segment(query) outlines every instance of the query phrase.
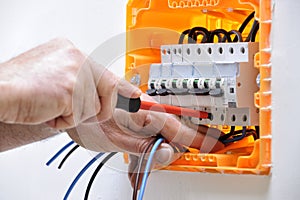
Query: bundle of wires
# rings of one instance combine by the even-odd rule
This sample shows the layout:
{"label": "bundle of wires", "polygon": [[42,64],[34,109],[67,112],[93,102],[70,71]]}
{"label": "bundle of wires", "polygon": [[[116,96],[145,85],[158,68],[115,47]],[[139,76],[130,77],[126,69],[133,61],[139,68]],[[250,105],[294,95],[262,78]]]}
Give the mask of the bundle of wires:
{"label": "bundle of wires", "polygon": [[[184,39],[187,34],[188,36],[188,40],[186,41],[190,44],[197,43],[198,37],[200,35],[202,36],[201,43],[214,43],[214,39],[217,35],[218,41],[219,43],[230,42],[255,42],[255,38],[259,28],[259,24],[257,20],[254,20],[252,27],[248,35],[244,41],[243,40],[242,34],[247,26],[254,17],[256,12],[252,12],[244,21],[238,30],[233,30],[227,31],[223,29],[215,29],[217,30],[210,31],[203,27],[194,27],[190,29],[184,30],[181,34],[178,42],[179,44],[183,44]],[[234,39],[231,38],[232,35],[235,35]]]}
{"label": "bundle of wires", "polygon": [[[72,182],[67,191],[64,197],[64,200],[67,200],[71,192],[75,186],[76,184],[82,176],[100,157],[104,155],[104,153],[100,152],[89,161],[80,171]],[[116,154],[118,152],[113,152],[109,154],[99,163],[99,164],[92,175],[87,186],[85,194],[84,199],[87,200],[93,183],[97,175],[106,162]],[[46,164],[48,166],[53,162],[65,151],[72,145],[74,144],[74,141],[70,141],[65,145],[53,156],[50,159]],[[79,144],[76,144],[65,156],[60,163],[57,169],[61,169],[61,168],[65,162],[75,150],[79,148]]]}
{"label": "bundle of wires", "polygon": [[[151,166],[155,153],[159,146],[164,140],[164,139],[160,137],[155,140],[155,141],[151,143],[146,147],[139,160],[138,165],[137,175],[135,181],[135,186],[134,184],[132,199],[134,200],[139,199],[137,200],[142,200],[143,198],[149,173],[151,169]],[[142,179],[141,188],[140,186],[140,191],[138,194],[138,185],[140,180],[140,176],[144,159],[146,154],[149,150],[150,150],[149,156],[147,161]],[[151,145],[152,146],[154,147],[151,148]]]}
{"label": "bundle of wires", "polygon": [[242,130],[235,130],[236,127],[235,126],[231,126],[230,132],[224,135],[219,137],[219,141],[226,145],[227,144],[232,143],[236,141],[242,140],[244,138],[249,136],[253,136],[254,141],[255,140],[259,138],[258,133],[257,135],[257,130],[249,129],[247,129],[245,125],[244,127],[243,125]]}

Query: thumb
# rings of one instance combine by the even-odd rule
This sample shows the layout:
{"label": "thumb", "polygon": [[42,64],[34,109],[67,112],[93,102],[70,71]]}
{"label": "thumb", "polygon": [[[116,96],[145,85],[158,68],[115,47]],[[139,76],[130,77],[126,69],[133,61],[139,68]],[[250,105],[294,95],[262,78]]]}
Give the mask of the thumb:
{"label": "thumb", "polygon": [[140,97],[142,93],[140,89],[126,81],[127,80],[121,79],[120,80],[118,86],[118,93],[123,96],[129,98],[136,98]]}
{"label": "thumb", "polygon": [[163,143],[159,146],[161,147],[156,151],[154,158],[154,162],[152,162],[158,165],[163,166],[169,165],[173,160],[174,158],[174,151],[172,147],[168,144],[167,143]]}

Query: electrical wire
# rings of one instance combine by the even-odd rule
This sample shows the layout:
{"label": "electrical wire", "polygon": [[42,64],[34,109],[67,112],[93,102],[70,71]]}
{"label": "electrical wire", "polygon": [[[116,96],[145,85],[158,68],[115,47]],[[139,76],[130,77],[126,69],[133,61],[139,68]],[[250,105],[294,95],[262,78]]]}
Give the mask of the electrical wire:
{"label": "electrical wire", "polygon": [[222,141],[220,142],[224,141],[235,134],[235,126],[231,126],[230,132],[224,135],[219,137],[219,141]]}
{"label": "electrical wire", "polygon": [[99,153],[88,162],[82,169],[75,178],[69,187],[63,199],[66,200],[67,200],[71,192],[78,181],[81,177],[91,165],[95,162],[103,155],[105,154],[101,152],[102,153]]}
{"label": "electrical wire", "polygon": [[138,186],[141,172],[143,163],[144,163],[144,159],[147,153],[151,147],[153,144],[154,146],[155,140],[153,140],[145,149],[144,151],[143,151],[138,163],[137,176],[136,174],[135,184],[133,189],[132,200],[136,200],[137,198]]}
{"label": "electrical wire", "polygon": [[190,31],[190,29],[186,29],[188,30],[184,30],[181,34],[179,38],[178,44],[183,44],[183,41],[185,37]]}
{"label": "electrical wire", "polygon": [[138,200],[142,200],[144,195],[145,190],[148,177],[149,172],[151,168],[152,161],[155,153],[160,144],[162,143],[164,139],[162,138],[158,138],[160,139],[157,139],[152,148],[150,152],[149,157],[147,161],[144,173],[140,190],[138,197]]}
{"label": "electrical wire", "polygon": [[78,144],[72,148],[66,155],[62,160],[59,165],[58,168],[58,169],[62,169],[60,168],[62,167],[64,163],[67,159],[75,150],[79,148],[79,145]]}
{"label": "electrical wire", "polygon": [[255,42],[256,35],[259,29],[259,25],[258,21],[254,21],[256,22],[256,24],[253,31],[251,35],[250,41],[253,42]]}
{"label": "electrical wire", "polygon": [[[229,42],[231,42],[231,40],[229,36],[227,31],[223,29],[217,29],[213,31],[212,31],[209,38],[208,42],[213,43],[214,41],[214,37],[217,36],[218,38],[218,42],[221,43],[225,42],[227,40]],[[222,34],[224,35],[222,38]]]}
{"label": "electrical wire", "polygon": [[[252,40],[256,41],[255,40],[255,37],[259,27],[259,24],[257,20],[254,20],[252,27],[246,39],[245,38],[245,42],[251,42],[249,41],[253,42]],[[254,36],[254,40],[253,38]]]}
{"label": "electrical wire", "polygon": [[[210,36],[210,33],[206,28],[202,27],[194,27],[189,31],[188,36],[188,43],[196,43],[197,41],[197,36],[198,36],[197,34],[199,34],[203,35],[203,39],[206,39],[202,42],[209,40]],[[198,33],[196,34],[195,34],[196,32]]]}
{"label": "electrical wire", "polygon": [[260,127],[259,126],[255,126],[255,129],[258,140],[260,137]]}
{"label": "electrical wire", "polygon": [[246,132],[247,132],[246,126],[243,126],[242,131],[242,135],[229,139],[222,141],[223,144],[226,144],[241,140],[242,139],[246,136]]}
{"label": "electrical wire", "polygon": [[[252,12],[244,21],[238,30],[241,34],[242,34],[244,30],[252,19],[254,18],[255,14],[255,12]],[[233,41],[233,42],[237,42],[238,40],[238,39],[236,36]]]}
{"label": "electrical wire", "polygon": [[[235,39],[237,37],[238,38],[236,42],[244,42],[243,41],[242,36],[240,32],[236,30],[232,30],[228,32],[228,36],[229,38],[227,38],[231,40],[231,37],[229,36],[234,35],[236,35]],[[235,42],[234,40],[231,42]]]}
{"label": "electrical wire", "polygon": [[117,152],[113,152],[109,154],[100,162],[100,163],[95,170],[90,179],[88,183],[88,186],[87,186],[84,198],[84,200],[88,200],[89,193],[91,189],[93,183],[97,175],[106,162],[116,154],[117,154]]}
{"label": "electrical wire", "polygon": [[49,160],[46,164],[48,166],[58,157],[69,147],[73,144],[74,144],[74,141],[71,141],[65,145],[51,158]]}

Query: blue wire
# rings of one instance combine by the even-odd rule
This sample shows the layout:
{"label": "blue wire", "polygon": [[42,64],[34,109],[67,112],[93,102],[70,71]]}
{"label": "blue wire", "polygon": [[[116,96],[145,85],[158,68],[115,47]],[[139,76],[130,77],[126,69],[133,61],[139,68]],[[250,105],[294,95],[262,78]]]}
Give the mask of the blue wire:
{"label": "blue wire", "polygon": [[92,164],[98,160],[96,159],[98,159],[103,155],[105,154],[101,152],[102,153],[99,153],[88,162],[82,169],[75,178],[69,187],[63,199],[66,200],[67,200],[68,197],[76,184],[81,177]]}
{"label": "blue wire", "polygon": [[73,144],[74,144],[74,141],[71,141],[68,143],[59,150],[46,164],[48,166],[60,155],[69,147]]}
{"label": "blue wire", "polygon": [[231,139],[228,139],[221,142],[224,144],[225,144],[241,140],[242,139],[246,136],[246,126],[243,126],[242,133],[243,134],[237,137],[235,137]]}
{"label": "blue wire", "polygon": [[155,143],[153,146],[153,147],[150,152],[149,157],[146,164],[145,170],[142,181],[140,191],[138,196],[138,200],[142,200],[143,198],[146,186],[146,184],[148,177],[149,172],[151,168],[151,165],[155,152],[159,146],[163,141],[164,140],[163,138],[159,138]]}

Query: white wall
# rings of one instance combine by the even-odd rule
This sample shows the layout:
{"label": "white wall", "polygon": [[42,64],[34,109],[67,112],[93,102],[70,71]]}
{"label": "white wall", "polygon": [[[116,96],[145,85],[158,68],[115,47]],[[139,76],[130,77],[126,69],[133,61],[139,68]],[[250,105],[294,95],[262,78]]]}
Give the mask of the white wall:
{"label": "white wall", "polygon": [[[300,41],[297,31],[300,31],[299,20],[300,1],[285,1],[275,0],[273,28],[273,58],[272,84],[273,96],[273,168],[271,177],[249,176],[170,172],[163,171],[153,173],[150,177],[144,199],[173,199],[177,200],[186,199],[190,200],[199,199],[249,200],[258,199],[264,200],[299,199],[300,193],[300,174],[299,170],[300,132],[297,128],[299,108],[293,105],[298,105],[300,96],[299,91],[300,70],[298,62]],[[93,0],[88,1],[80,0],[56,0],[48,1],[28,0],[24,1],[10,0],[0,0],[0,61],[3,61],[33,46],[57,36],[63,36],[69,38],[80,48],[88,53],[92,52],[96,47],[111,36],[123,32],[125,25],[125,1]],[[72,179],[91,157],[87,151],[79,150],[69,159],[61,171],[55,169],[59,161],[47,168],[44,164],[56,150],[70,140],[65,134],[45,141],[0,154],[0,199],[4,200],[19,199],[61,199]],[[91,193],[91,199],[131,199],[131,190],[125,171],[126,167],[120,156],[115,159],[100,173]],[[70,199],[82,199],[87,182],[95,166],[94,165],[82,178],[73,191]],[[121,75],[123,68],[121,58],[112,69]]]}

